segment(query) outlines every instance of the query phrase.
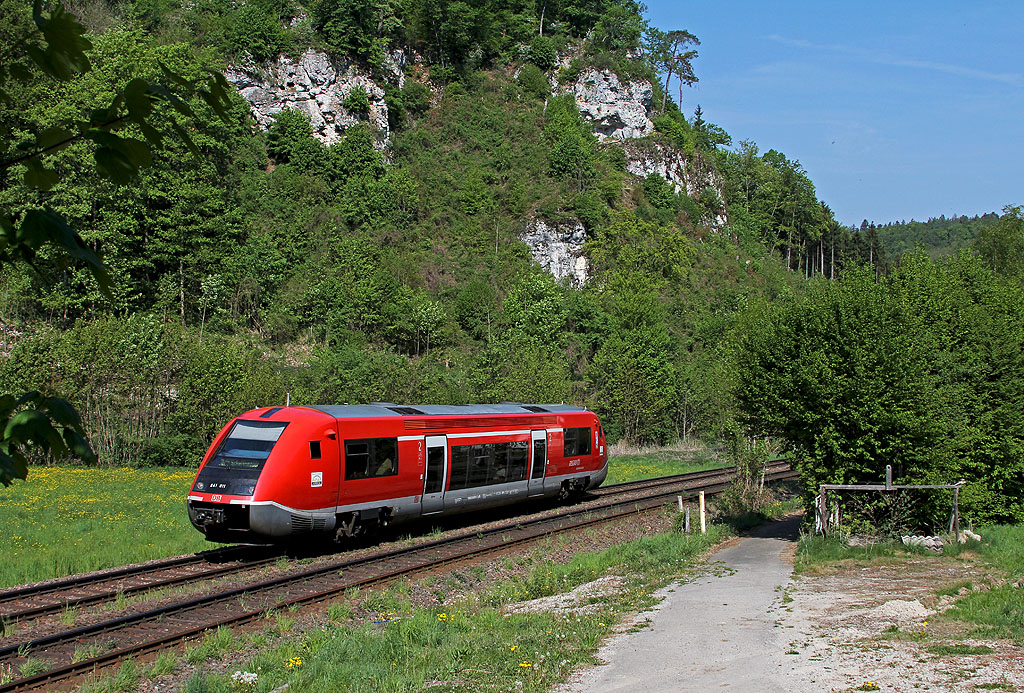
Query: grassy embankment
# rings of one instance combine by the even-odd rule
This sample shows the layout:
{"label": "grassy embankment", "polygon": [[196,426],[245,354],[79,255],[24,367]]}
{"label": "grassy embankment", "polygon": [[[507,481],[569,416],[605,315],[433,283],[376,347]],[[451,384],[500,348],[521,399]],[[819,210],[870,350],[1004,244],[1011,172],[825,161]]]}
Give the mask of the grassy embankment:
{"label": "grassy embankment", "polygon": [[[1024,642],[1024,599],[1015,583],[1024,578],[1024,525],[980,527],[981,542],[971,542],[961,545],[947,545],[942,554],[947,557],[966,556],[977,557],[991,565],[1002,577],[985,585],[985,589],[973,590],[957,599],[954,606],[942,616],[974,625],[974,634],[980,636],[1009,638],[1018,642]],[[804,572],[815,572],[840,564],[895,563],[911,556],[932,555],[922,549],[911,549],[895,543],[863,547],[848,547],[836,540],[805,536],[800,543],[796,560],[796,570]]]}
{"label": "grassy embankment", "polygon": [[[10,560],[0,563],[0,588],[7,586],[208,549],[214,547],[189,525],[183,501],[195,473],[179,468],[130,469],[92,469],[55,467],[31,469],[28,481],[0,490],[0,545]],[[614,457],[607,483],[616,483],[716,467],[708,458],[695,458],[693,454],[669,449]]]}
{"label": "grassy embankment", "polygon": [[[92,690],[131,690],[144,679],[178,671],[181,678],[172,685],[195,691],[275,690],[287,683],[289,691],[417,691],[435,687],[451,691],[547,691],[579,665],[591,662],[598,647],[625,615],[643,611],[657,603],[652,592],[672,581],[692,574],[700,556],[728,534],[722,526],[712,526],[707,535],[656,534],[593,553],[579,553],[567,564],[554,563],[543,545],[525,555],[500,559],[518,567],[518,577],[493,582],[478,565],[416,584],[398,583],[379,593],[350,592],[300,629],[291,613],[270,614],[261,630],[241,633],[222,628],[186,650],[184,657],[168,653],[151,665],[125,664],[118,673],[98,681]],[[507,604],[558,594],[605,576],[623,576],[624,582],[610,594],[587,598],[576,613],[507,613]],[[440,596],[440,604],[422,605],[424,588]]]}

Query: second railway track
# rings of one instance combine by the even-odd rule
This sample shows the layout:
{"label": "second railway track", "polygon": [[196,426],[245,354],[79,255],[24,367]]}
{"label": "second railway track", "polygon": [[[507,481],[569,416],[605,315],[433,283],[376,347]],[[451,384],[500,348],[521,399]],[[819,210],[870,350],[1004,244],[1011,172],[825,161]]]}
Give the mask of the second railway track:
{"label": "second railway track", "polygon": [[[732,469],[718,469],[687,475],[618,485],[599,490],[605,502],[570,508],[560,515],[521,521],[475,533],[379,553],[356,559],[336,559],[298,572],[24,641],[0,648],[0,663],[13,663],[29,654],[48,663],[49,671],[0,686],[0,691],[25,689],[49,685],[109,665],[130,656],[158,650],[217,627],[244,623],[264,616],[269,611],[325,600],[354,587],[373,585],[501,551],[548,536],[609,521],[642,510],[658,507],[681,491],[707,490],[713,492],[725,487]],[[794,474],[778,464],[767,474],[768,481],[789,478]],[[81,652],[104,653],[76,662]],[[644,495],[615,501],[616,496],[633,496],[638,492]]]}
{"label": "second railway track", "polygon": [[[196,554],[51,581],[31,586],[0,591],[0,622],[16,623],[68,610],[110,602],[125,597],[167,588],[206,581],[252,571],[276,562],[284,553],[273,547],[244,547],[222,548]],[[589,493],[593,497],[604,497],[629,491],[639,491],[721,477],[734,471],[733,466],[605,486]],[[769,472],[786,467],[786,463],[772,463]]]}

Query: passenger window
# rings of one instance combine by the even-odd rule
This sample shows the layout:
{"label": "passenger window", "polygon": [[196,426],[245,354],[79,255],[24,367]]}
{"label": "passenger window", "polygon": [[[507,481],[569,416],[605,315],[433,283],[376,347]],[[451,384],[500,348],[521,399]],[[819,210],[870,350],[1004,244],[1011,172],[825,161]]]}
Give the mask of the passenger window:
{"label": "passenger window", "polygon": [[352,480],[390,476],[398,475],[398,457],[397,438],[381,438],[379,439],[362,439],[345,441],[345,480]]}
{"label": "passenger window", "polygon": [[583,455],[589,455],[591,452],[590,427],[581,427],[579,428],[569,428],[564,430],[563,437],[563,455],[565,458]]}
{"label": "passenger window", "polygon": [[321,441],[309,441],[310,459],[312,460],[321,459]]}
{"label": "passenger window", "polygon": [[451,448],[451,478],[448,489],[453,490],[526,480],[528,441],[513,441],[509,442],[456,446]]}

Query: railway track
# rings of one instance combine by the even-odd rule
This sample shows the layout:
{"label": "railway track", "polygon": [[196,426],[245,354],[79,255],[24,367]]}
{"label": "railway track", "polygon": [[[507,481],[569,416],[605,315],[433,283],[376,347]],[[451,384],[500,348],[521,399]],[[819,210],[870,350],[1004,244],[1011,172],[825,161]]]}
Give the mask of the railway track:
{"label": "railway track", "polygon": [[[61,579],[32,586],[0,591],[0,622],[22,623],[28,620],[73,609],[110,602],[128,596],[225,577],[254,570],[275,563],[284,552],[272,547],[226,547],[193,555],[151,562],[146,564]],[[590,496],[599,497],[715,478],[735,472],[734,466],[606,486],[590,492]],[[785,467],[787,463],[772,463],[769,472]]]}
{"label": "railway track", "polygon": [[37,585],[0,591],[0,620],[11,623],[59,612],[69,609],[111,601],[119,597],[162,588],[209,579],[268,564],[274,561],[282,552],[271,547],[236,546],[208,551],[186,556],[51,581]]}
{"label": "railway track", "polygon": [[[220,626],[236,625],[264,617],[270,611],[326,600],[352,588],[370,586],[511,549],[553,534],[573,531],[660,506],[682,491],[706,490],[712,493],[727,486],[732,469],[719,469],[671,478],[617,485],[602,490],[603,503],[568,509],[560,515],[515,523],[472,534],[381,552],[358,559],[336,559],[298,572],[12,644],[0,648],[0,663],[15,664],[29,656],[45,661],[48,671],[1,685],[0,691],[37,688],[85,674],[127,658],[162,649]],[[796,474],[776,467],[767,476],[768,481],[789,478]],[[640,490],[645,491],[642,498],[615,499]]]}

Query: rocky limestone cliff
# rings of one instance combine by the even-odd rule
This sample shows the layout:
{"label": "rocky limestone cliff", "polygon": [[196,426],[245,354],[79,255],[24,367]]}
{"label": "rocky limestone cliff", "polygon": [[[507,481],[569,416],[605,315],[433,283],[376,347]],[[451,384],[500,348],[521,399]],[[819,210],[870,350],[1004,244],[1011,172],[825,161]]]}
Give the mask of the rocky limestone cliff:
{"label": "rocky limestone cliff", "polygon": [[589,277],[589,262],[582,252],[587,236],[583,226],[579,221],[557,222],[550,222],[540,219],[529,219],[520,237],[530,247],[533,259],[558,280],[568,279],[570,285],[577,288],[583,286]]}
{"label": "rocky limestone cliff", "polygon": [[623,83],[613,71],[590,68],[583,71],[575,81],[561,88],[560,92],[572,94],[581,113],[592,122],[596,133],[604,140],[622,140],[643,137],[654,133],[654,125],[650,118],[653,98],[653,88],[650,82],[643,80],[632,81]]}
{"label": "rocky limestone cliff", "polygon": [[705,190],[709,188],[714,191],[721,203],[720,208],[703,221],[714,231],[721,232],[729,222],[724,209],[723,182],[719,173],[701,156],[688,157],[669,143],[653,138],[623,142],[622,148],[627,158],[626,171],[642,179],[653,173],[665,178],[673,185],[675,192],[685,194],[695,199],[701,198]]}
{"label": "rocky limestone cliff", "polygon": [[[384,89],[353,63],[335,60],[323,53],[307,49],[297,60],[282,55],[272,64],[231,66],[224,74],[251,106],[254,117],[261,128],[268,129],[273,124],[275,115],[288,108],[299,110],[308,115],[316,138],[329,145],[339,141],[347,128],[362,122],[370,122],[380,135],[380,147],[385,146],[389,137],[388,110],[384,100]],[[341,104],[355,87],[362,87],[369,95],[369,113],[365,114],[351,112]],[[403,71],[405,58],[403,51],[393,51],[384,65],[400,86],[404,79]]]}

